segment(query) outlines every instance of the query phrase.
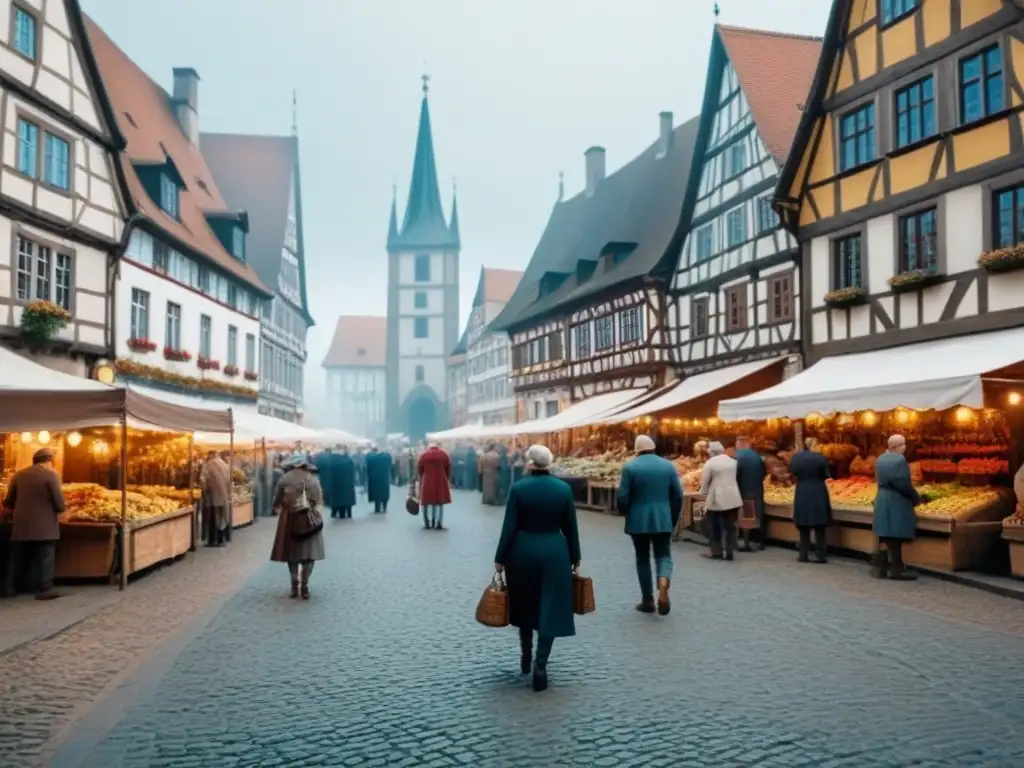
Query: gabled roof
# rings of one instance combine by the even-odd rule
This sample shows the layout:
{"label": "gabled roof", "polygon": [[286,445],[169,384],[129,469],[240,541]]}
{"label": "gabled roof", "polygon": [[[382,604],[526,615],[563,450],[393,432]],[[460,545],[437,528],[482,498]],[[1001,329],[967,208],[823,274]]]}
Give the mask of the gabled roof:
{"label": "gabled roof", "polygon": [[386,364],[387,332],[387,320],[384,316],[344,315],[338,318],[330,348],[322,364],[323,368],[346,367],[375,367],[384,368]]}
{"label": "gabled roof", "polygon": [[767,149],[781,166],[785,161],[792,143],[821,53],[822,38],[717,25],[716,32],[736,72],[761,138]]}
{"label": "gabled roof", "polygon": [[[234,208],[248,211],[250,227],[246,245],[246,260],[253,267],[263,283],[269,286],[277,286],[287,228],[288,211],[293,184],[297,194],[302,195],[295,181],[295,170],[298,159],[298,138],[294,136],[267,136],[232,134],[202,133],[200,139],[203,155],[227,203]],[[311,325],[306,298],[306,276],[302,256],[300,252],[300,293],[303,304],[300,308]]]}
{"label": "gabled roof", "polygon": [[481,306],[486,303],[507,303],[511,298],[524,274],[522,271],[497,268],[482,267],[473,303],[474,307]]}
{"label": "gabled roof", "polygon": [[[145,74],[87,15],[84,19],[92,48],[118,121],[118,126],[127,143],[126,149],[117,156],[131,199],[129,203],[136,213],[165,233],[183,249],[202,257],[268,298],[272,293],[261,281],[251,266],[233,257],[225,248],[208,224],[205,213],[232,211],[223,197],[200,151],[186,137],[170,107],[170,95]],[[147,164],[166,163],[169,158],[186,184],[179,194],[179,221],[168,215],[148,196],[133,163]]]}
{"label": "gabled roof", "polygon": [[[582,192],[567,200],[557,202],[521,281],[504,309],[491,325],[492,330],[510,330],[540,321],[557,310],[567,311],[584,303],[595,294],[648,275],[678,249],[680,214],[700,118],[692,118],[674,129],[668,152],[660,157],[660,141],[655,141],[637,157],[601,181],[591,195]],[[628,257],[615,266],[605,261],[596,270],[576,269],[579,261],[596,261],[611,245],[627,243],[635,247]],[[541,283],[547,274],[566,275],[558,288],[543,297],[538,297]]]}

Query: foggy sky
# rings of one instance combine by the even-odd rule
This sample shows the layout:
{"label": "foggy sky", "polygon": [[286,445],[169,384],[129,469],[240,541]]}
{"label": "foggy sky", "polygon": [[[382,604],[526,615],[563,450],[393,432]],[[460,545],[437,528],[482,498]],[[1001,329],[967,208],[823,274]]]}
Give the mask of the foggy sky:
{"label": "foggy sky", "polygon": [[[306,414],[314,422],[326,379],[320,367],[338,315],[386,313],[386,233],[393,182],[398,181],[400,217],[409,183],[423,71],[429,72],[431,113],[443,202],[449,213],[453,178],[457,176],[462,240],[460,316],[467,316],[481,265],[524,270],[557,195],[559,171],[564,171],[567,198],[582,188],[584,149],[596,144],[606,147],[609,174],[657,138],[659,111],[672,110],[678,123],[698,113],[702,98],[713,23],[713,0],[271,0],[81,0],[83,7],[150,76],[170,90],[172,67],[194,67],[200,75],[199,116],[202,131],[281,134],[290,132],[292,89],[297,89],[306,259],[311,311],[318,325],[310,332]],[[822,36],[831,0],[719,0],[723,24]]]}

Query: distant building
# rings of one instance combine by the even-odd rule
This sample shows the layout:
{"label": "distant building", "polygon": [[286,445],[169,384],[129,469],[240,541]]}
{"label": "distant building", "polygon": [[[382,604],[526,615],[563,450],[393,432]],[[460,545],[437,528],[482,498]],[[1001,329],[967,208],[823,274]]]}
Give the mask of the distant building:
{"label": "distant building", "polygon": [[457,427],[465,425],[468,421],[467,363],[468,325],[459,342],[446,360],[448,385],[447,393],[451,427]]}
{"label": "distant building", "polygon": [[386,398],[385,375],[387,355],[387,319],[382,316],[339,316],[330,348],[322,364],[327,373],[327,392],[328,412],[317,416],[318,421],[382,443],[386,440]]}
{"label": "distant building", "polygon": [[459,262],[460,242],[457,207],[453,197],[451,220],[447,222],[441,203],[431,129],[425,76],[411,182],[402,225],[398,227],[397,200],[392,202],[387,242],[389,277],[387,327],[387,374],[386,379],[388,432],[403,433],[414,439],[449,425],[446,358],[458,341]]}
{"label": "distant building", "polygon": [[469,423],[497,424],[516,423],[515,399],[511,378],[510,343],[507,332],[492,332],[488,326],[496,318],[515,291],[524,273],[514,270],[482,268],[472,308],[466,327],[466,373],[467,415]]}

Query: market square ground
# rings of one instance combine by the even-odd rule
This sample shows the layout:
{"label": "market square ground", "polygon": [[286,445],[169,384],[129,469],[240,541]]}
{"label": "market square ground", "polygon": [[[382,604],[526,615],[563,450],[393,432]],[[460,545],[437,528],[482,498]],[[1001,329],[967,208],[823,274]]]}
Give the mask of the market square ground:
{"label": "market square ground", "polygon": [[445,519],[448,532],[425,531],[396,504],[386,517],[367,516],[364,504],[353,521],[328,521],[328,559],[316,570],[310,603],[288,600],[285,568],[265,561],[274,523],[267,520],[237,534],[232,549],[204,552],[133,584],[123,596],[52,638],[29,642],[0,656],[0,765],[113,768],[117,766],[633,766],[1024,766],[1024,668],[1020,664],[1024,603],[931,579],[908,584],[869,580],[863,564],[835,559],[829,566],[798,565],[786,549],[743,555],[733,564],[704,561],[693,545],[677,545],[673,613],[665,619],[636,613],[632,552],[618,518],[581,512],[584,570],[595,577],[599,612],[577,620],[578,637],[556,643],[551,665],[552,689],[538,696],[519,675],[515,632],[485,629],[473,622],[473,609],[489,573],[502,512],[479,505],[478,496],[459,492]]}

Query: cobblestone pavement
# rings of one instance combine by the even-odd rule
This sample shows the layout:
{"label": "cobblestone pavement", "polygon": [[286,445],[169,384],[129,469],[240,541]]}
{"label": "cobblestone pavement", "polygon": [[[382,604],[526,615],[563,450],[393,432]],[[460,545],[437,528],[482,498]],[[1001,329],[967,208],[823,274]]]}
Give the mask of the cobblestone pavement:
{"label": "cobblestone pavement", "polygon": [[[501,513],[461,493],[446,514],[447,532],[426,531],[397,504],[387,516],[328,522],[327,559],[316,568],[310,602],[288,600],[285,567],[267,562],[207,622],[182,641],[166,664],[145,664],[124,683],[137,685],[132,699],[109,699],[80,720],[50,764],[56,768],[290,766],[662,766],[999,767],[1024,766],[1024,667],[1020,660],[1024,608],[1020,603],[933,579],[906,583],[870,581],[863,564],[798,565],[785,549],[740,556],[734,564],[702,560],[696,546],[677,545],[673,613],[665,618],[637,614],[631,548],[617,518],[581,512],[584,570],[595,578],[599,611],[577,620],[578,637],[556,641],[549,669],[552,686],[536,695],[519,675],[515,631],[486,629],[473,622],[474,606],[488,577]],[[88,642],[76,658],[106,675],[114,659],[91,660],[104,647]],[[73,642],[50,649],[43,658],[62,657],[76,652]],[[0,702],[0,721],[6,725],[13,704]],[[112,626],[104,643],[115,643],[120,634]],[[61,685],[51,673],[40,685]],[[61,638],[81,633],[87,621]]]}

